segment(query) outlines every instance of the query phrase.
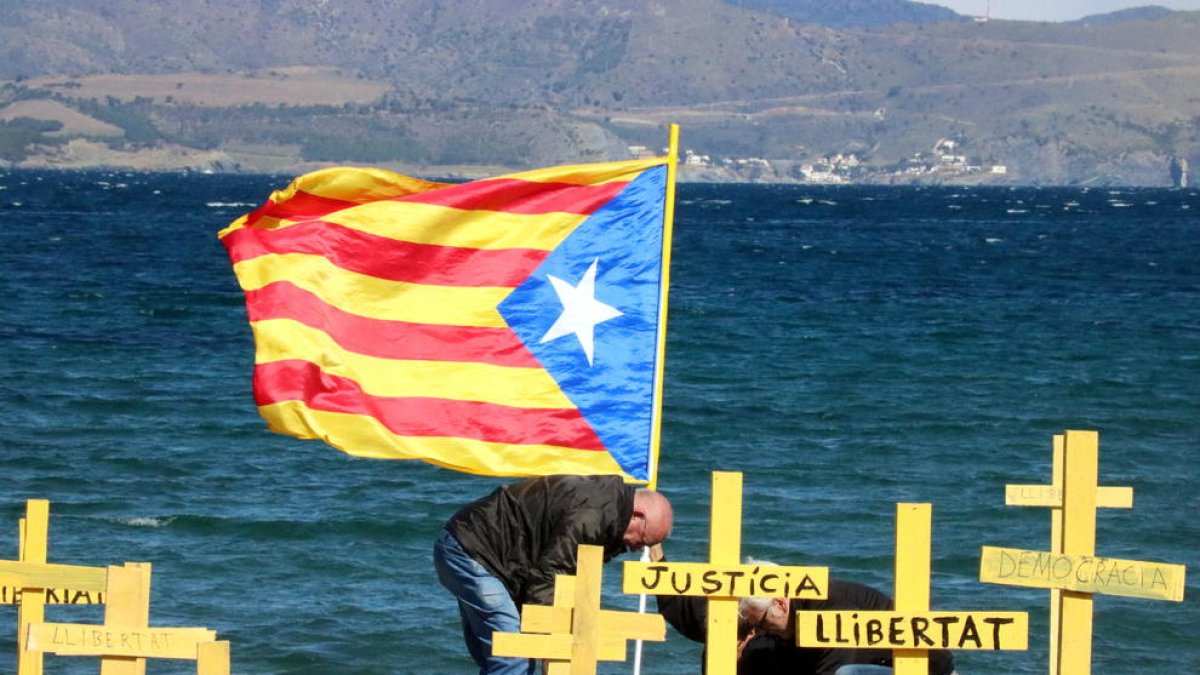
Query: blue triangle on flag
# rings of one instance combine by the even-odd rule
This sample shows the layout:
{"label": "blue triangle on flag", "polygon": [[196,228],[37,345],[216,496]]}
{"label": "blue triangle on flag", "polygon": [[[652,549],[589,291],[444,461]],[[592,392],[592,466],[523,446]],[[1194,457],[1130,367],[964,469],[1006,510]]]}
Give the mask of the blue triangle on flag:
{"label": "blue triangle on flag", "polygon": [[[636,480],[649,480],[655,388],[660,322],[666,166],[645,170],[621,192],[583,221],[498,308],[500,314],[580,411],[622,469]],[[619,311],[620,315],[595,325],[593,334],[594,354],[590,364],[581,341],[573,333],[542,342],[564,308],[549,278],[553,276],[573,286],[578,285],[595,261],[595,299]]]}

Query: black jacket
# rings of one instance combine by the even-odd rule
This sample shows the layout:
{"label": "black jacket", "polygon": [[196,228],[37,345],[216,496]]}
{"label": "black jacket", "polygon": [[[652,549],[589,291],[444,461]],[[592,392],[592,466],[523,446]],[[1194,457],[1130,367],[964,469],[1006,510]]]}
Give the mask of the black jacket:
{"label": "black jacket", "polygon": [[464,550],[505,584],[518,607],[527,603],[552,604],[555,574],[575,574],[578,544],[603,546],[605,562],[625,551],[623,537],[632,516],[635,487],[627,485],[617,476],[575,476],[561,475],[530,479],[499,488],[487,496],[463,507],[451,518],[446,527],[458,540]]}
{"label": "black jacket", "polygon": [[[850,664],[872,664],[892,667],[892,650],[850,648],[846,649],[804,648],[795,646],[794,641],[765,635],[755,638],[747,645],[738,664],[738,675],[832,675],[840,666]],[[801,610],[892,610],[894,605],[890,597],[868,586],[831,578],[828,598],[823,600],[792,600],[789,607],[792,613]],[[659,611],[673,627],[690,640],[701,641],[705,640],[706,598],[693,596],[657,596]],[[948,675],[954,671],[953,660],[949,651],[929,651],[929,675]]]}

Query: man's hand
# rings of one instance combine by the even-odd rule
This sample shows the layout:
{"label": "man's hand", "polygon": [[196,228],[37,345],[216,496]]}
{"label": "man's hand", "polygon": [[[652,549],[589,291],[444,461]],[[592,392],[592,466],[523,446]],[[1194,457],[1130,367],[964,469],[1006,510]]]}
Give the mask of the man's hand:
{"label": "man's hand", "polygon": [[648,554],[650,562],[658,562],[664,559],[665,554],[661,543],[650,546],[648,550]]}

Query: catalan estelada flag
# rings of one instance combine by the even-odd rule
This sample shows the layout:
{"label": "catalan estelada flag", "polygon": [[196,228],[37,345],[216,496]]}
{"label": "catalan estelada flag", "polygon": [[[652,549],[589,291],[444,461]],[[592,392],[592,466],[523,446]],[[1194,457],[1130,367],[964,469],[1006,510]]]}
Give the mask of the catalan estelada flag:
{"label": "catalan estelada flag", "polygon": [[376,169],[332,168],[304,175],[219,233],[244,293],[256,349],[253,390],[261,414],[274,432],[324,441],[353,456],[418,459],[457,470],[487,475],[618,474],[633,482],[653,483],[657,453],[669,256],[668,157],[644,160],[558,167],[457,184],[432,183]]}

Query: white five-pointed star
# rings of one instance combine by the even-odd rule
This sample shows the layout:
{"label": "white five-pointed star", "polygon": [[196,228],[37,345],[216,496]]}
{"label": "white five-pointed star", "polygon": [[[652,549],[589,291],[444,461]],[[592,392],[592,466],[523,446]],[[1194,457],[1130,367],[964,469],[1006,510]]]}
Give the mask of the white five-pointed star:
{"label": "white five-pointed star", "polygon": [[577,285],[573,286],[568,282],[551,275],[547,276],[563,306],[563,312],[539,342],[545,343],[566,335],[575,334],[588,359],[589,365],[593,365],[594,349],[594,330],[596,325],[624,314],[611,306],[595,299],[595,280],[598,261],[597,257],[593,262]]}

